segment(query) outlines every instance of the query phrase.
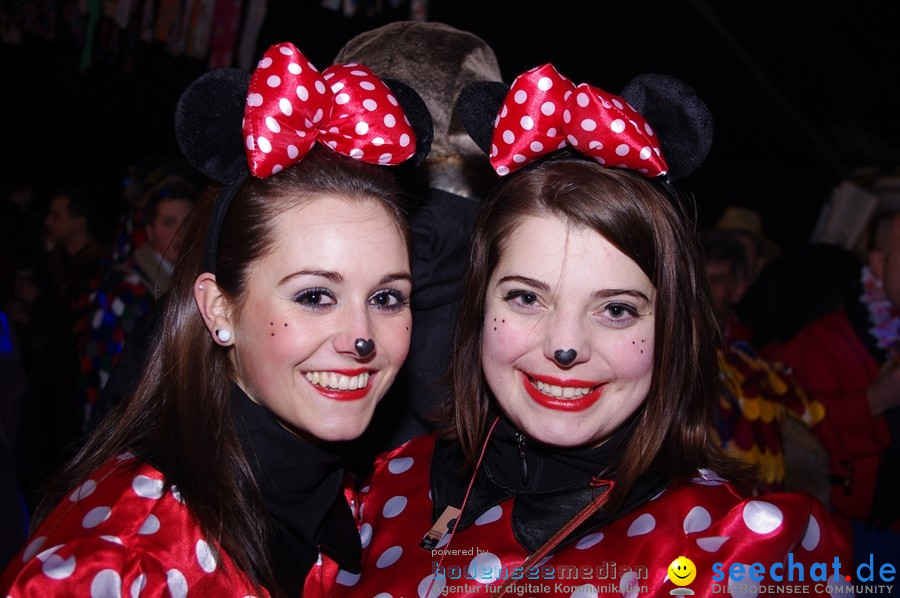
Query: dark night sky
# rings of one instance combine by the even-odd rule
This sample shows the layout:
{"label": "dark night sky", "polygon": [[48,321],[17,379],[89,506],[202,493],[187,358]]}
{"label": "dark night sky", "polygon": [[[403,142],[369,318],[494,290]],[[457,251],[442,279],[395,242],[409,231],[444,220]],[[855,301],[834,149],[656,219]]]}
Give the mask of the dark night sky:
{"label": "dark night sky", "polygon": [[[859,167],[900,165],[900,93],[898,28],[900,8],[894,0],[844,2],[834,10],[812,2],[714,2],[710,0],[657,0],[614,2],[603,0],[556,0],[536,4],[506,0],[431,0],[429,18],[472,31],[494,46],[507,82],[526,69],[548,61],[574,80],[618,92],[631,77],[647,71],[674,75],[695,87],[711,108],[716,124],[716,137],[709,160],[685,183],[696,194],[703,224],[711,224],[727,203],[751,205],[763,214],[769,234],[785,246],[805,242],[830,191],[841,178]],[[54,43],[28,38],[21,46],[0,45],[0,65],[6,81],[0,102],[3,118],[2,168],[5,174],[45,179],[55,174],[121,178],[131,162],[154,150],[175,151],[171,114],[180,91],[206,67],[194,59],[169,57],[160,47],[141,47],[132,73],[124,74],[120,66],[100,60],[87,72],[78,72],[78,47],[63,38]],[[257,55],[273,41],[292,40],[317,65],[327,66],[343,43],[364,29],[407,17],[406,5],[371,18],[349,18],[318,7],[318,1],[271,0]]]}

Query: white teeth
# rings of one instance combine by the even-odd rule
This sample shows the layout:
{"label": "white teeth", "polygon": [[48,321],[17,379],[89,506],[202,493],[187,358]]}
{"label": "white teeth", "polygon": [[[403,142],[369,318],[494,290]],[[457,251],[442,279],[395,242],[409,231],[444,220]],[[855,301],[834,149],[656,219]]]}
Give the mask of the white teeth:
{"label": "white teeth", "polygon": [[578,398],[588,394],[592,391],[594,387],[564,387],[548,384],[538,380],[532,380],[535,387],[543,393],[553,397],[574,398]]}
{"label": "white teeth", "polygon": [[368,383],[369,373],[367,372],[354,376],[347,376],[339,374],[335,372],[317,372],[307,372],[305,375],[306,379],[315,385],[327,388],[342,390],[354,390],[366,387]]}

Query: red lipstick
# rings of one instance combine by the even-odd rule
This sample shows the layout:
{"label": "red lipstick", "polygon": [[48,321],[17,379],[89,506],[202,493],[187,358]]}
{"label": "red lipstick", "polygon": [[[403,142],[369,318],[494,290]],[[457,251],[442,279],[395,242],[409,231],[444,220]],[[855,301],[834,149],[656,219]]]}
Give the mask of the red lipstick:
{"label": "red lipstick", "polygon": [[[522,372],[522,382],[526,391],[531,399],[541,406],[553,410],[571,412],[582,411],[592,406],[601,397],[604,386],[591,382],[570,379],[566,380],[544,377],[529,376]],[[565,387],[587,388],[597,386],[596,388],[586,395],[571,398],[553,397],[542,392],[532,383],[531,379],[538,380],[545,383]]]}
{"label": "red lipstick", "polygon": [[[377,374],[377,372],[370,372],[369,379],[366,386],[352,390],[343,390],[331,388],[327,388],[311,382],[307,380],[316,391],[323,396],[329,399],[337,401],[352,401],[365,398],[369,393],[371,382]],[[358,369],[334,370],[326,370],[350,377],[369,372],[368,368],[356,368]]]}

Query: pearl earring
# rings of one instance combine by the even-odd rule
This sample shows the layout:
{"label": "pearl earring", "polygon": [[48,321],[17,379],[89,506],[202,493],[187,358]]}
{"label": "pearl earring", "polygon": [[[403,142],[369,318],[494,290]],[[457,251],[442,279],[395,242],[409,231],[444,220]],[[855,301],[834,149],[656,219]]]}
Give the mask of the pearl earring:
{"label": "pearl earring", "polygon": [[231,334],[230,330],[226,329],[219,329],[214,332],[219,341],[223,343],[228,343],[231,339]]}

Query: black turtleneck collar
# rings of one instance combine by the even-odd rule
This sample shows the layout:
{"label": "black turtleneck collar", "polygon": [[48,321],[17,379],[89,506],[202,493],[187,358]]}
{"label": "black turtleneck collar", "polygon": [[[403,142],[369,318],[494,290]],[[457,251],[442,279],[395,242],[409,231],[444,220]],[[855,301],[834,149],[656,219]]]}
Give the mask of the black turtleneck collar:
{"label": "black turtleneck collar", "polygon": [[310,443],[290,432],[280,424],[268,409],[255,403],[236,384],[233,396],[233,412],[236,431],[272,522],[269,545],[270,555],[278,584],[287,595],[300,595],[307,574],[317,559],[319,547],[350,573],[360,572],[361,546],[355,522],[341,490],[344,476],[342,461],[349,448],[348,443]]}
{"label": "black turtleneck collar", "polygon": [[[615,480],[615,468],[633,433],[633,419],[621,427],[601,446],[590,448],[566,448],[552,447],[524,437],[505,417],[501,416],[491,435],[486,453],[464,511],[459,517],[459,529],[464,529],[490,508],[512,497],[513,501],[512,523],[515,537],[524,548],[533,553],[589,503],[607,488],[610,480]],[[456,441],[438,440],[432,461],[431,487],[434,500],[433,522],[449,506],[460,507],[471,477]],[[648,500],[667,485],[668,480],[662,476],[647,475],[637,480],[619,512],[611,513],[602,510],[589,517],[571,536],[561,543],[561,547],[614,520]]]}

